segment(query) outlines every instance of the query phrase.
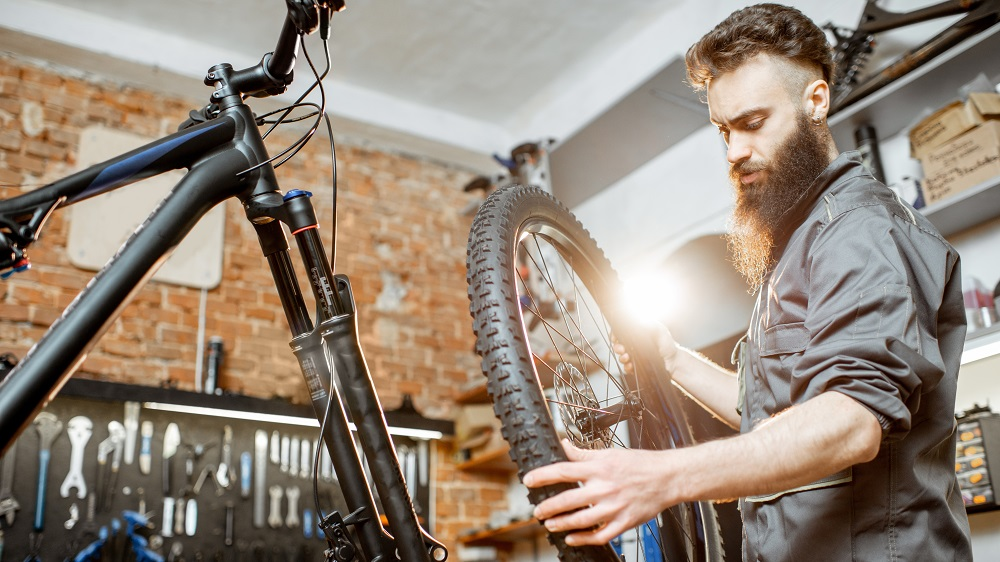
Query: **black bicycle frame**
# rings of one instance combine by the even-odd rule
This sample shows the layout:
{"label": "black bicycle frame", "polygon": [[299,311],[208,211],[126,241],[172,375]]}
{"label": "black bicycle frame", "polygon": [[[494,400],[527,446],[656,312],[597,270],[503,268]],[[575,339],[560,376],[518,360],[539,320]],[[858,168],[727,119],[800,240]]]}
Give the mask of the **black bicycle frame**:
{"label": "black bicycle frame", "polygon": [[[163,261],[208,211],[231,196],[239,199],[256,230],[292,333],[291,345],[300,363],[318,420],[325,420],[323,435],[351,513],[333,531],[326,529],[329,540],[346,527],[354,528],[366,560],[431,561],[431,551],[446,555],[445,548],[420,528],[358,340],[353,299],[347,277],[334,276],[318,233],[313,207],[304,191],[282,195],[253,115],[237,91],[226,90],[225,76],[237,75],[225,64],[209,70],[217,89],[212,99],[222,108],[214,118],[20,196],[0,202],[0,217],[22,217],[68,205],[167,171],[188,167],[189,171],[0,385],[0,442],[4,451],[78,368],[94,344]],[[392,535],[383,528],[356,449],[344,406],[332,383],[329,354],[375,482]],[[293,269],[281,223],[288,224],[298,243],[319,312],[314,326]],[[349,557],[354,545],[341,540],[341,555]]]}
{"label": "black bicycle frame", "polygon": [[[831,114],[841,110],[901,77],[921,65],[945,52],[964,40],[985,30],[1000,22],[1000,0],[948,0],[909,12],[891,12],[878,7],[875,0],[868,0],[856,30],[851,38],[841,37],[834,33],[839,43],[846,44],[851,51],[859,44],[866,43],[875,34],[942,17],[966,13],[965,17],[954,23],[920,46],[909,51],[870,78],[853,85],[845,92],[835,97]],[[853,60],[855,56],[867,57],[867,52],[850,52],[848,57]],[[850,60],[848,66],[855,62]]]}

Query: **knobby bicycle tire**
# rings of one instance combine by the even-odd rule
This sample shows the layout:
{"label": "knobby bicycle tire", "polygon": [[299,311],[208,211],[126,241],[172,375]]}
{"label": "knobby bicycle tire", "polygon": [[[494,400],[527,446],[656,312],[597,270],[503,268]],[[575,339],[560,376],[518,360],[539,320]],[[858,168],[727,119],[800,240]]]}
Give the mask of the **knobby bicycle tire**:
{"label": "knobby bicycle tire", "polygon": [[[684,447],[693,440],[673,385],[646,383],[653,372],[664,381],[662,361],[618,310],[619,281],[607,258],[575,217],[549,194],[535,187],[508,186],[493,193],[482,205],[472,224],[467,253],[467,279],[476,343],[491,400],[520,477],[535,468],[567,459],[559,441],[566,436],[579,447],[600,448],[614,446],[663,449]],[[724,557],[716,512],[709,502],[695,502],[672,507],[632,533],[602,547],[568,547],[564,541],[565,533],[546,533],[564,562],[589,562],[647,560],[721,561]],[[611,331],[632,357],[633,373],[625,373],[611,349]],[[528,490],[533,505],[573,486],[568,484]]]}

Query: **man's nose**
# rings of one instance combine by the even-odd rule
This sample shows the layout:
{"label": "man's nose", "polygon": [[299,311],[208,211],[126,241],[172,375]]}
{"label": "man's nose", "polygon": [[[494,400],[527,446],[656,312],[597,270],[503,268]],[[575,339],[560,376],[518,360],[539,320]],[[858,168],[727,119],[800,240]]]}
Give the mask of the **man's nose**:
{"label": "man's nose", "polygon": [[751,157],[752,153],[750,146],[740,135],[731,135],[727,147],[727,159],[730,164],[736,164],[742,161],[747,160]]}

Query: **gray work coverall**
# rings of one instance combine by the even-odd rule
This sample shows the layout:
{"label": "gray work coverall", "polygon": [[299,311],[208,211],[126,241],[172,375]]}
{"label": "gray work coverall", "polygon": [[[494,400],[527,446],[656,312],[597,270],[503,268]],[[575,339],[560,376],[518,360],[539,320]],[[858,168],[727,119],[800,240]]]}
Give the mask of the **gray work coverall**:
{"label": "gray work coverall", "polygon": [[968,522],[955,473],[955,398],[957,375],[966,331],[958,254],[920,213],[914,211],[868,173],[856,152],[842,153],[814,182],[799,203],[787,213],[786,233],[778,238],[780,258],[762,288],[740,353],[742,432],[747,432],[768,418],[824,392],[833,391],[850,396],[873,413],[883,428],[883,440],[877,458],[804,487],[766,497],[741,498],[740,505],[744,526],[743,559],[766,561],[939,561],[972,559]]}

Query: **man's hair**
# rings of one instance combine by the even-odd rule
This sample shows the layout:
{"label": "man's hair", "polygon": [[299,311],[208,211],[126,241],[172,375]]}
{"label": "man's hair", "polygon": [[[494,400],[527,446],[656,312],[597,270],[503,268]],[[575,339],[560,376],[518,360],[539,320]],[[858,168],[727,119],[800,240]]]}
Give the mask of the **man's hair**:
{"label": "man's hair", "polygon": [[757,55],[764,54],[785,58],[822,72],[823,79],[830,83],[834,68],[831,48],[823,31],[813,22],[797,9],[782,5],[766,3],[747,7],[735,12],[688,49],[686,56],[688,82],[698,91],[705,90],[711,80],[720,75],[734,70]]}

